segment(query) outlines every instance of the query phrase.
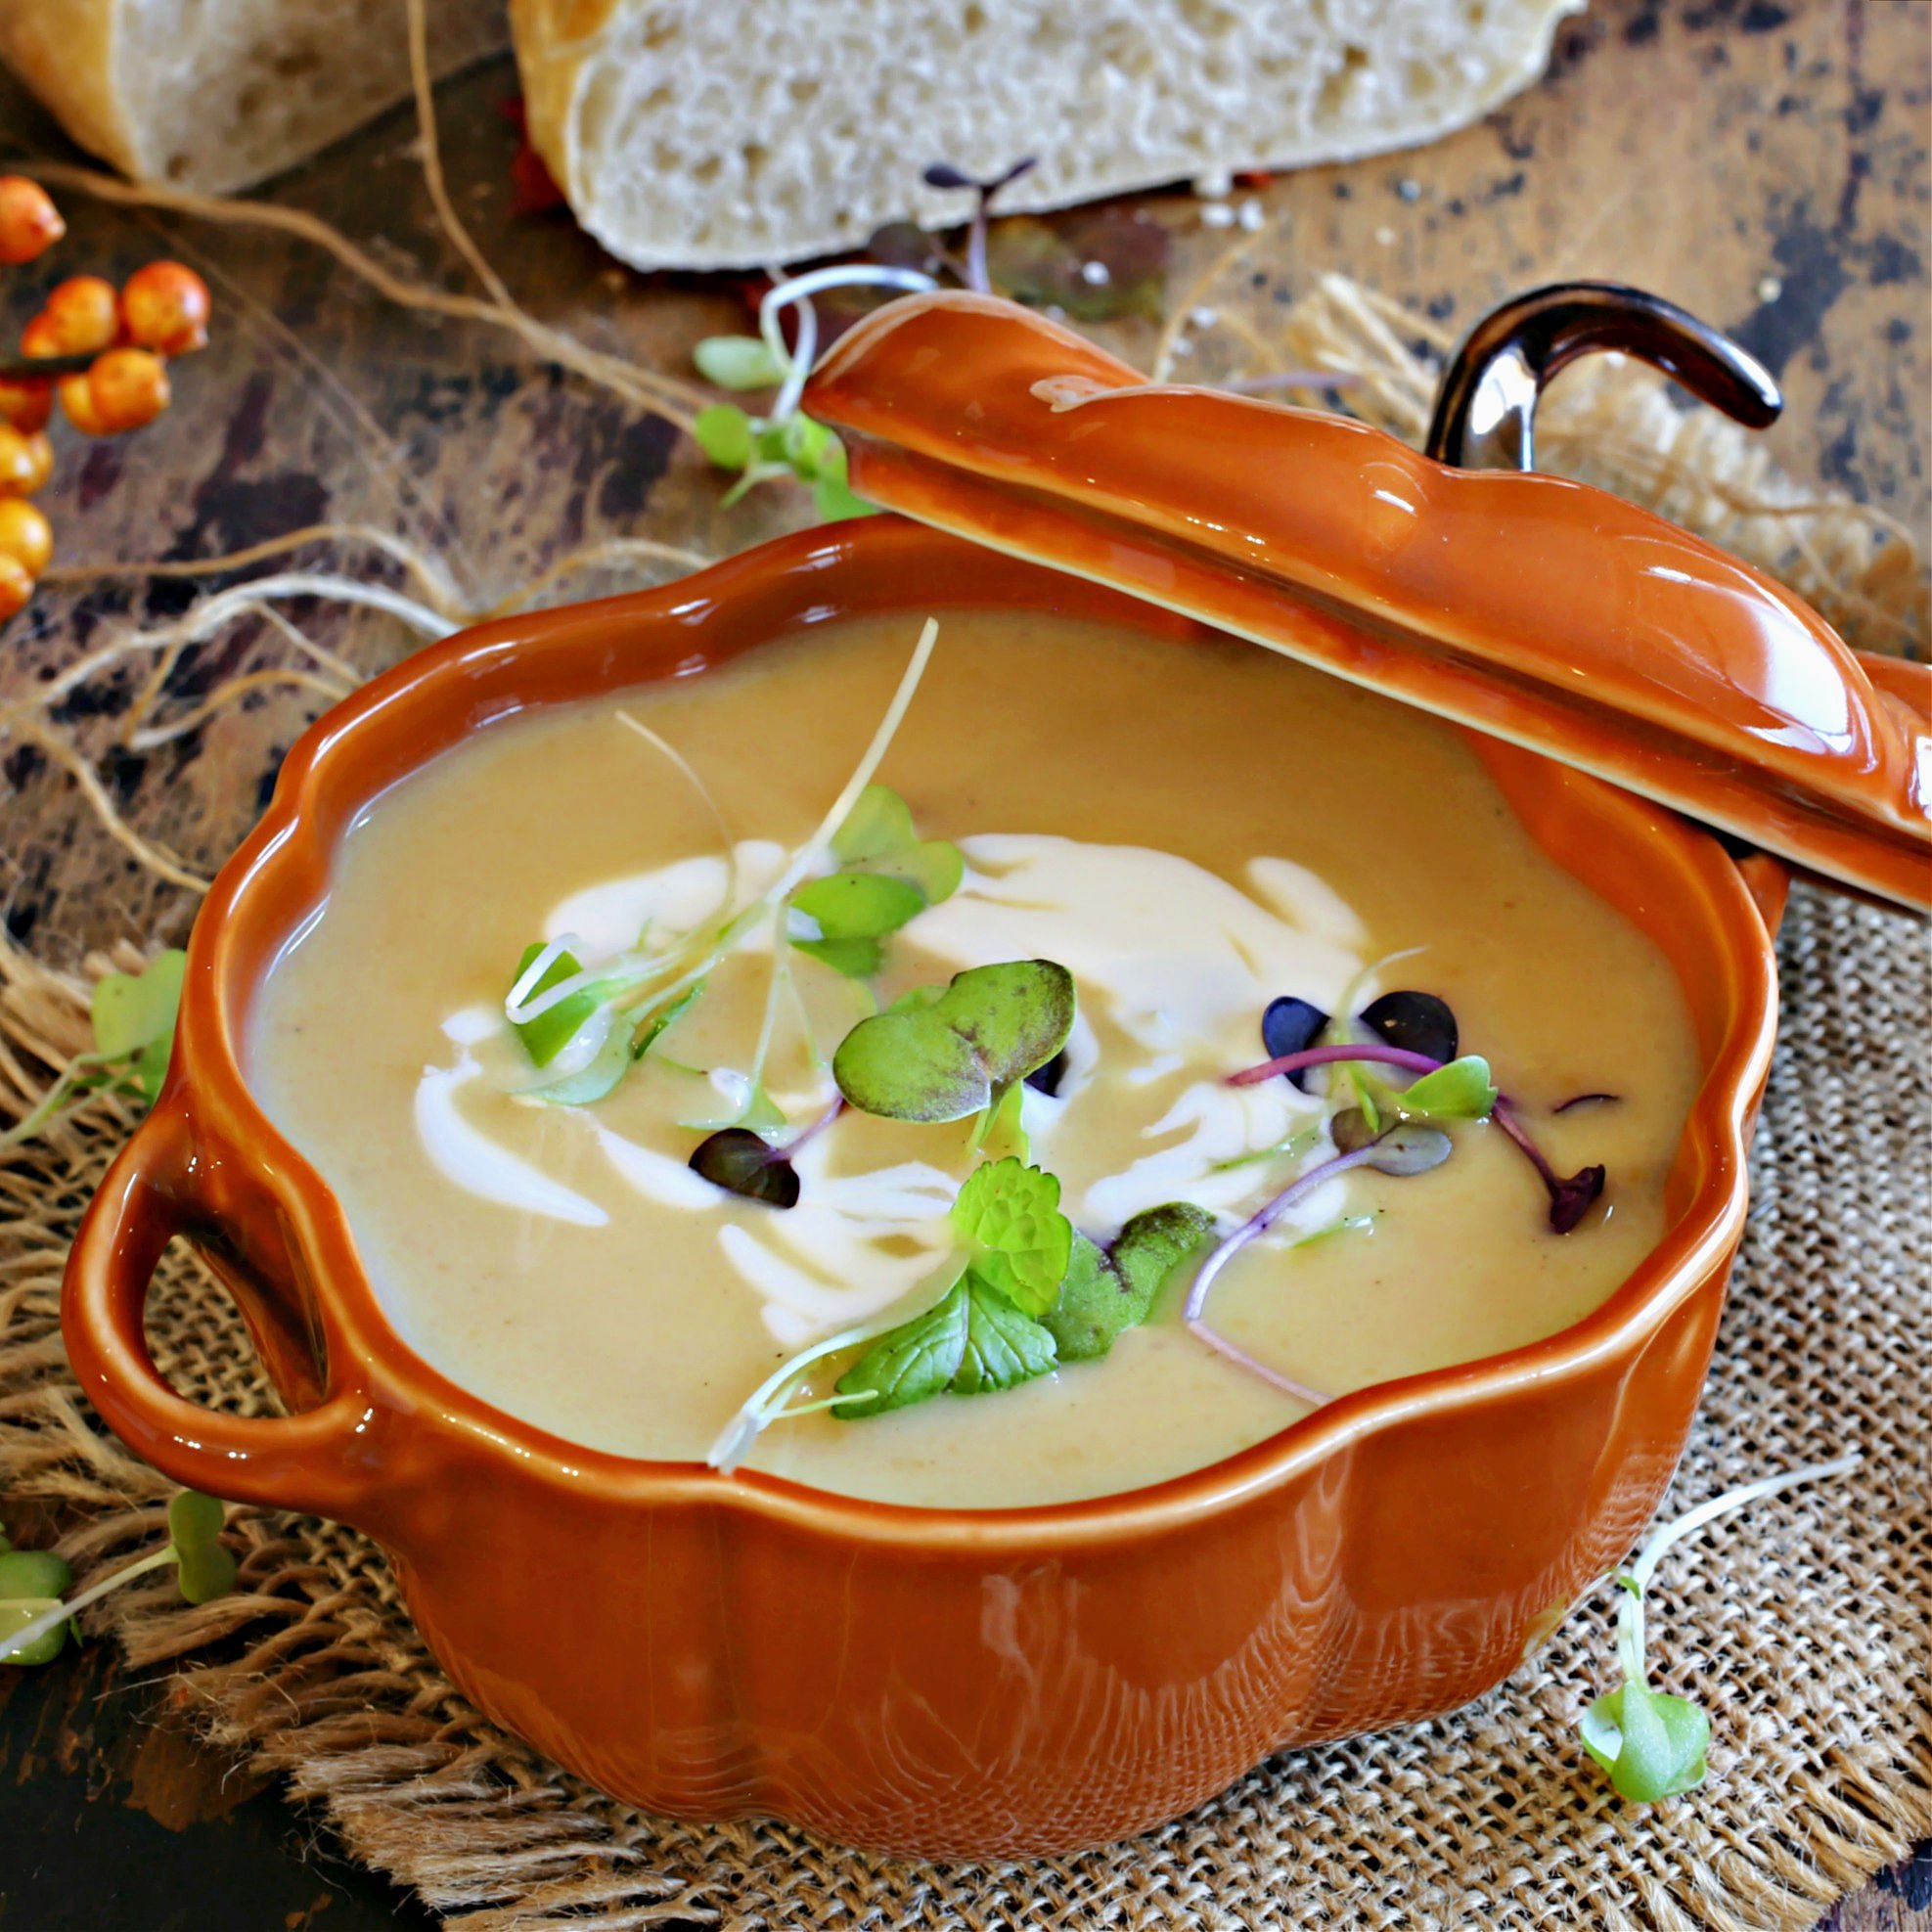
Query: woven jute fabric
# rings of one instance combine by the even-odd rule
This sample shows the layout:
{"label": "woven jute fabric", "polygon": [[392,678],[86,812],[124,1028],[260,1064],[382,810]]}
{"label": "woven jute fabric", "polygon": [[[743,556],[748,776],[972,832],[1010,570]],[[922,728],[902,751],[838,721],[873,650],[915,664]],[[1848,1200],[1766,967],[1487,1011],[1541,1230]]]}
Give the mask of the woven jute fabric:
{"label": "woven jute fabric", "polygon": [[[912,1865],[863,1857],[775,1823],[681,1825],[612,1803],[486,1723],[456,1692],[410,1627],[380,1550],[357,1534],[307,1518],[236,1512],[232,1535],[247,1552],[235,1595],[185,1610],[164,1581],[124,1592],[84,1620],[145,1669],[172,1659],[209,1732],[315,1806],[351,1855],[391,1873],[468,1932],[697,1923],[737,1932],[916,1927],[941,1932],[1139,1932],[1152,1927],[1650,1932],[1796,1932],[1932,1829],[1932,1439],[1926,1420],[1932,1324],[1932,1091],[1926,1068],[1932,963],[1924,924],[1800,891],[1779,935],[1784,1025],[1753,1156],[1754,1204],[1702,1407],[1666,1513],[1761,1475],[1859,1450],[1854,1473],[1729,1516],[1672,1553],[1651,1592],[1652,1682],[1702,1700],[1714,1717],[1710,1779],[1698,1791],[1648,1812],[1624,1809],[1582,1756],[1575,1730],[1585,1704],[1613,1682],[1610,1592],[1585,1601],[1531,1662],[1476,1706],[1428,1725],[1272,1760],[1200,1811],[1146,1838],[1069,1860],[990,1865]],[[170,1484],[121,1452],[79,1399],[59,1345],[58,1281],[80,1211],[135,1117],[126,1100],[93,1094],[44,1138],[0,1156],[0,1495],[57,1501],[77,1524],[60,1546],[85,1579],[157,1540]],[[1552,418],[1550,444],[1572,433],[1614,486],[1668,509],[1797,582],[1845,627],[1891,647],[1923,636],[1923,583],[1907,549],[1872,546],[1849,510],[1785,494],[1728,425],[1689,431],[1660,401],[1639,435],[1621,373]],[[165,1260],[149,1314],[156,1358],[174,1385],[212,1408],[261,1414],[274,1405],[232,1306],[189,1254]],[[87,1037],[87,975],[58,973],[0,943],[0,1125],[18,1117]],[[1297,314],[1309,361],[1358,372],[1360,411],[1413,435],[1428,395],[1428,371],[1350,284]],[[1599,404],[1623,426],[1619,443],[1590,417]]]}

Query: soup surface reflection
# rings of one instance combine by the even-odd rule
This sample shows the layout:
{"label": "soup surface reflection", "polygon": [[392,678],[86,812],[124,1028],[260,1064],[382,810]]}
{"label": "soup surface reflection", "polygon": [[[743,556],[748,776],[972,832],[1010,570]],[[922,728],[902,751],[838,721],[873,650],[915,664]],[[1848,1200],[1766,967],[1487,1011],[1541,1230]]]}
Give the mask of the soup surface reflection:
{"label": "soup surface reflection", "polygon": [[[778,881],[855,770],[908,663],[918,623],[853,620],[756,651],[724,669],[493,725],[377,799],[336,853],[326,910],[271,968],[250,1019],[249,1076],[268,1112],[342,1201],[379,1300],[407,1343],[459,1385],[568,1441],[642,1459],[699,1460],[773,1370],[822,1338],[921,1312],[959,1265],[949,1203],[978,1160],[970,1122],[914,1125],[846,1109],[798,1153],[799,1204],[784,1210],[719,1191],[686,1164],[706,1133],[738,1119],[793,1138],[836,1098],[829,1060],[852,1026],[897,997],[991,962],[1049,959],[1072,972],[1079,1008],[1056,1093],[1024,1092],[1030,1161],[1057,1176],[1072,1225],[1103,1243],[1144,1208],[1184,1200],[1228,1232],[1332,1151],[1328,1119],[1355,1093],[1345,1068],[1234,1088],[1225,1076],[1262,1058],[1261,1013],[1280,995],[1350,1014],[1393,988],[1440,995],[1558,1172],[1604,1163],[1607,1192],[1574,1234],[1552,1234],[1537,1171],[1491,1121],[1455,1120],[1449,1160],[1410,1179],[1359,1168],[1317,1187],[1215,1278],[1212,1323],[1253,1360],[1324,1395],[1511,1348],[1568,1326],[1607,1297],[1664,1232],[1663,1185],[1697,1075],[1688,1016],[1666,960],[1646,938],[1533,844],[1463,740],[1431,720],[1240,643],[1182,646],[1046,615],[941,611],[937,649],[876,776],[906,799],[923,838],[958,842],[965,881],[884,939],[878,972],[851,977],[790,943],[810,929],[783,910],[745,920],[701,991],[604,1099],[566,1105],[532,1097],[537,1071],[504,1006],[527,946],[565,937],[580,966],[695,945]],[[772,1422],[745,1462],[831,1491],[925,1505],[1018,1506],[1131,1489],[1207,1464],[1281,1430],[1307,1404],[1204,1343],[1180,1321],[1193,1260],[1106,1353],[993,1393],[945,1395],[860,1420],[818,1410]],[[857,1347],[813,1364],[789,1403],[823,1401]]]}

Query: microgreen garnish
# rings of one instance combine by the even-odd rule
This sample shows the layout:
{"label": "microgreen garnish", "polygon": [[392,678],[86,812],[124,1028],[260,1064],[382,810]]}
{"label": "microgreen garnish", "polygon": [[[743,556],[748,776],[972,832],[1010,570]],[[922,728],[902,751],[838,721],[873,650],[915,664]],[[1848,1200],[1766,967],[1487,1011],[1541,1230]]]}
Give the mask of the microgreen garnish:
{"label": "microgreen garnish", "polygon": [[[549,1065],[601,1006],[597,989],[587,986],[527,1018],[511,1022],[532,1062],[539,1067]],[[520,958],[508,998],[518,1006],[582,973],[582,965],[563,943],[551,946],[539,942],[529,945]],[[540,971],[526,980],[539,959],[546,961]]]}
{"label": "microgreen garnish", "polygon": [[1692,1789],[1704,1780],[1710,1730],[1708,1715],[1690,1700],[1648,1687],[1645,1661],[1645,1592],[1660,1560],[1675,1544],[1711,1521],[1760,1498],[1799,1484],[1847,1472],[1861,1460],[1857,1454],[1765,1478],[1712,1499],[1653,1532],[1629,1569],[1610,1579],[1620,1591],[1617,1652],[1622,1685],[1592,1702],[1580,1725],[1580,1738],[1590,1758],[1607,1774],[1618,1794],[1628,1802],[1645,1805]]}
{"label": "microgreen garnish", "polygon": [[742,1127],[729,1127],[709,1135],[689,1157],[689,1166],[705,1180],[728,1191],[786,1210],[796,1204],[800,1194],[800,1180],[784,1150],[775,1147],[760,1135]]}
{"label": "microgreen garnish", "polygon": [[965,273],[966,286],[980,292],[992,293],[987,255],[987,225],[991,202],[1000,191],[1037,166],[1037,157],[1024,157],[998,175],[982,181],[966,175],[963,170],[943,161],[925,167],[921,177],[928,186],[946,190],[966,190],[974,193],[976,200],[968,230]]}
{"label": "microgreen garnish", "polygon": [[42,1100],[10,1129],[0,1133],[0,1149],[25,1143],[40,1133],[75,1095],[106,1088],[135,1097],[151,1106],[157,1098],[169,1064],[187,957],[176,948],[157,953],[137,974],[109,972],[96,983],[89,1011],[95,1049],[74,1056]]}
{"label": "microgreen garnish", "polygon": [[830,841],[844,869],[800,886],[790,897],[788,933],[791,945],[851,977],[868,977],[882,965],[883,940],[930,905],[950,897],[964,877],[964,857],[951,841],[919,839],[907,803],[890,786],[870,784]]}
{"label": "microgreen garnish", "polygon": [[1128,1221],[1112,1243],[1103,1247],[1084,1235],[1074,1234],[1070,1259],[1054,1304],[1041,1320],[1055,1339],[1061,1361],[1089,1360],[1106,1355],[1120,1332],[1145,1321],[1163,1282],[1213,1235],[1214,1219],[1207,1211],[1188,1203],[1169,1203],[1143,1211]]}
{"label": "microgreen garnish", "polygon": [[69,1599],[62,1600],[72,1577],[67,1563],[51,1553],[12,1550],[0,1543],[0,1664],[34,1665],[51,1661],[64,1645],[74,1613],[127,1583],[172,1563],[176,1568],[178,1589],[185,1602],[201,1604],[228,1593],[238,1574],[236,1560],[219,1540],[224,1521],[224,1506],[214,1499],[192,1491],[180,1491],[170,1500],[167,1510],[169,1540],[161,1549],[127,1565]]}
{"label": "microgreen garnish", "polygon": [[[766,292],[760,304],[758,338],[733,336],[704,338],[694,352],[698,369],[710,380],[733,390],[778,387],[769,417],[753,417],[735,404],[716,404],[699,413],[692,428],[701,451],[718,468],[742,472],[724,500],[728,505],[767,478],[789,474],[810,485],[822,519],[832,520],[871,514],[872,509],[849,489],[844,449],[832,431],[796,408],[817,352],[818,327],[810,297],[815,292],[855,285],[917,292],[935,286],[929,274],[881,265],[848,264],[816,270],[781,283]],[[786,346],[780,319],[786,307],[798,309],[796,343]]]}
{"label": "microgreen garnish", "polygon": [[1360,1011],[1359,1020],[1385,1043],[1444,1062],[1456,1060],[1459,1049],[1459,1030],[1455,1014],[1445,1001],[1431,993],[1400,989],[1380,996]]}
{"label": "microgreen garnish", "polygon": [[[1606,1169],[1592,1164],[1569,1177],[1558,1176],[1536,1145],[1511,1102],[1495,1089],[1487,1062],[1477,1056],[1456,1056],[1458,1030],[1455,1014],[1437,995],[1403,990],[1380,997],[1362,1011],[1361,1020],[1383,1037],[1375,1042],[1333,1042],[1275,1052],[1268,1039],[1269,1014],[1276,1014],[1275,1041],[1284,1047],[1318,1011],[1303,1001],[1276,1000],[1264,1015],[1264,1046],[1272,1055],[1266,1061],[1229,1076],[1229,1084],[1243,1087],[1282,1075],[1294,1079],[1313,1066],[1348,1064],[1360,1104],[1336,1112],[1330,1124],[1337,1147],[1347,1151],[1370,1142],[1390,1120],[1489,1119],[1530,1159],[1549,1194],[1548,1224],[1555,1234],[1573,1233],[1605,1190]],[[1363,1076],[1362,1065],[1391,1065],[1418,1076],[1406,1089],[1393,1089]],[[1579,1096],[1565,1106],[1615,1096]]]}
{"label": "microgreen garnish", "polygon": [[[1284,996],[1272,1000],[1262,1014],[1261,1033],[1264,1053],[1271,1061],[1301,1053],[1317,1043],[1329,1024],[1329,1015],[1309,1002],[1296,996]],[[1298,1068],[1284,1075],[1298,1090],[1306,1091],[1305,1068]]]}
{"label": "microgreen garnish", "polygon": [[1412,1177],[1446,1162],[1453,1148],[1449,1137],[1436,1128],[1415,1123],[1402,1123],[1363,1145],[1338,1153],[1299,1175],[1218,1244],[1196,1274],[1182,1313],[1187,1326],[1205,1343],[1279,1389],[1319,1408],[1330,1398],[1264,1365],[1211,1326],[1205,1319],[1206,1302],[1214,1281],[1236,1254],[1266,1232],[1286,1212],[1327,1182],[1359,1167],[1370,1166],[1391,1176]]}
{"label": "microgreen garnish", "polygon": [[[795,1206],[800,1194],[800,1181],[793,1164],[799,1151],[830,1125],[843,1109],[843,1100],[835,1100],[813,1123],[784,1146],[775,1145],[749,1126],[733,1124],[710,1133],[690,1157],[688,1165],[704,1179],[723,1190],[784,1210]],[[748,1114],[761,1113],[756,1101],[763,1087],[757,1086],[744,1111]]]}
{"label": "microgreen garnish", "polygon": [[670,1028],[686,1015],[703,995],[707,981],[701,978],[679,995],[647,1013],[634,1030],[629,1045],[630,1057],[634,1060],[643,1059]]}
{"label": "microgreen garnish", "polygon": [[969,1267],[1025,1314],[1039,1319],[1051,1311],[1070,1258],[1073,1229],[1059,1209],[1060,1185],[1056,1177],[1009,1157],[982,1164],[966,1180],[951,1211],[951,1220],[969,1256]]}
{"label": "microgreen garnish", "polygon": [[1622,1096],[1605,1092],[1588,1092],[1574,1096],[1551,1108],[1552,1115],[1559,1115],[1578,1107],[1593,1104],[1610,1104],[1620,1102]]}
{"label": "microgreen garnish", "polygon": [[935,1307],[877,1340],[834,1385],[842,1398],[831,1411],[841,1419],[854,1420],[903,1408],[946,1392],[966,1395],[1002,1390],[1051,1371],[1056,1362],[1053,1336],[1038,1323],[1028,1318],[974,1269],[965,1271]]}
{"label": "microgreen garnish", "polygon": [[1604,1191],[1607,1170],[1600,1164],[1592,1164],[1567,1177],[1559,1176],[1536,1145],[1508,1101],[1499,1099],[1492,1115],[1494,1122],[1533,1164],[1549,1194],[1548,1224],[1558,1235],[1572,1233]]}
{"label": "microgreen garnish", "polygon": [[983,1109],[997,1110],[1008,1089],[1053,1057],[1065,1044],[1075,1015],[1073,977],[1056,963],[1036,960],[970,968],[956,975],[945,989],[916,1005],[904,1001],[854,1027],[835,1053],[831,1070],[841,1092],[852,1104],[869,1113],[906,1121],[942,1122],[963,1119]]}

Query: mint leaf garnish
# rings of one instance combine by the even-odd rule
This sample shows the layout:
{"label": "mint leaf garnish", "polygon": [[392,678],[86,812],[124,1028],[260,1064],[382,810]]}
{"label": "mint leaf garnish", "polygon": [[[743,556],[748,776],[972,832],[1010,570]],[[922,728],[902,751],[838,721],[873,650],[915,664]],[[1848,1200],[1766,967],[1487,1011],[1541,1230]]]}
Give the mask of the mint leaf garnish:
{"label": "mint leaf garnish", "polygon": [[1040,1319],[1055,1338],[1061,1361],[1089,1360],[1105,1355],[1120,1332],[1145,1321],[1163,1282],[1211,1236],[1215,1221],[1209,1212],[1189,1203],[1167,1203],[1132,1217],[1109,1247],[1102,1247],[1084,1235],[1075,1234],[1071,1256],[1053,1308]]}
{"label": "mint leaf garnish", "polygon": [[1073,1236],[1071,1225],[1059,1210],[1060,1185],[1056,1177],[1010,1157],[980,1165],[966,1180],[951,1210],[952,1225],[970,1252],[972,1271],[1029,1317],[1044,1317],[1052,1307],[1068,1265]]}
{"label": "mint leaf garnish", "polygon": [[1050,1372],[1056,1365],[1056,1349],[1051,1332],[1026,1314],[975,1268],[966,1278],[967,1316],[965,1347],[952,1383],[953,1392],[968,1395],[1002,1390]]}
{"label": "mint leaf garnish", "polygon": [[845,1398],[831,1411],[839,1418],[855,1420],[912,1405],[945,1392],[975,1394],[1009,1387],[1052,1370],[1056,1356],[1052,1336],[969,1267],[935,1307],[880,1336],[834,1385]]}
{"label": "mint leaf garnish", "polygon": [[1065,1042],[1074,1018],[1075,1000],[1072,976],[1053,962],[1031,960],[970,968],[956,976],[938,998],[919,1010],[900,1005],[854,1026],[833,1056],[833,1076],[851,1104],[878,1116],[921,1122],[960,1120],[999,1101],[1006,1089],[1053,1056]]}

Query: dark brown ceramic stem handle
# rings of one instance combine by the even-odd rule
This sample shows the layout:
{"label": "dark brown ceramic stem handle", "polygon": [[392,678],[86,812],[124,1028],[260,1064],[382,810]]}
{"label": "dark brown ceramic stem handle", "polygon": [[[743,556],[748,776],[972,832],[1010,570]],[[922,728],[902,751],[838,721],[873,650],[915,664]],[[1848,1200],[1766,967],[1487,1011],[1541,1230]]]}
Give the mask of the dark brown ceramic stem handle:
{"label": "dark brown ceramic stem handle", "polygon": [[1559,370],[1588,353],[1616,350],[1636,356],[1666,372],[1689,392],[1753,429],[1770,426],[1781,412],[1782,398],[1772,374],[1744,348],[1685,310],[1651,293],[1614,283],[1573,282],[1534,290],[1500,306],[1475,327],[1445,371],[1425,447],[1429,456],[1460,469],[1535,469],[1534,419],[1542,389]]}

